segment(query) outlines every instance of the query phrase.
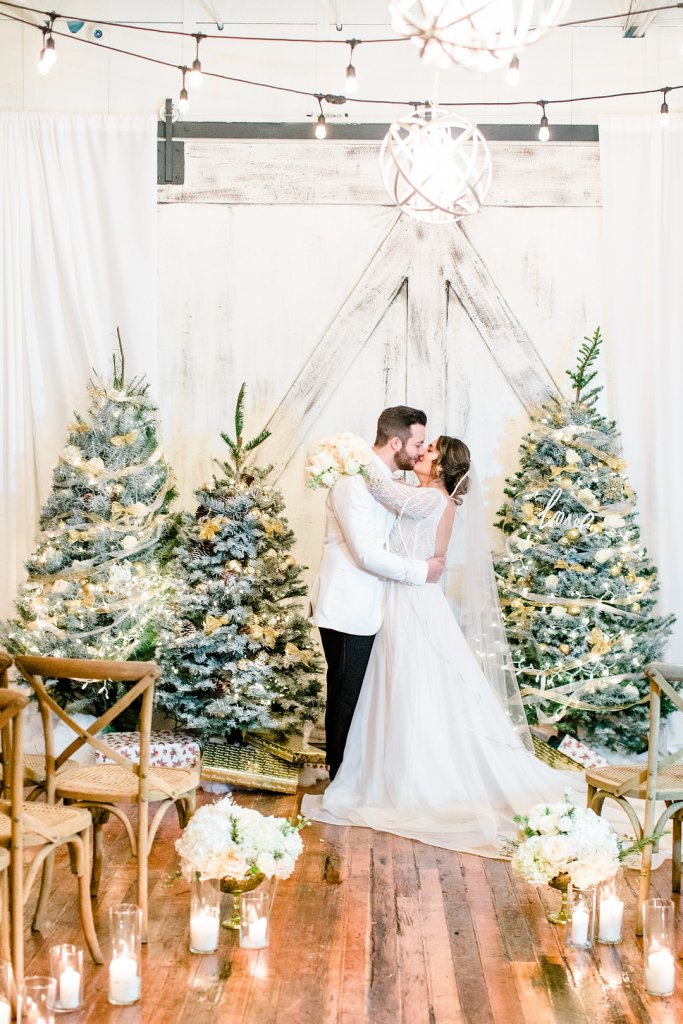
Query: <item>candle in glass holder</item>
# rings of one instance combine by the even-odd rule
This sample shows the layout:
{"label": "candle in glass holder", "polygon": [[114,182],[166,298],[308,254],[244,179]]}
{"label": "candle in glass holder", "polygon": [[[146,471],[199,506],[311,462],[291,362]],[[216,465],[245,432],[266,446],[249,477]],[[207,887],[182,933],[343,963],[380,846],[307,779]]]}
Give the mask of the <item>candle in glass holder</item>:
{"label": "candle in glass holder", "polygon": [[60,1008],[64,1010],[76,1009],[80,1004],[81,973],[67,963],[59,975],[58,984],[59,995],[58,996]]}
{"label": "candle in glass holder", "polygon": [[656,898],[645,900],[643,907],[643,944],[645,989],[651,996],[668,996],[673,993],[675,985],[675,909],[673,901]]}
{"label": "candle in glass holder", "polygon": [[138,975],[138,965],[136,959],[124,954],[113,958],[110,963],[109,970],[109,1001],[118,1004],[128,1004],[137,1001],[140,997],[140,979]]}
{"label": "candle in glass holder", "polygon": [[247,949],[261,949],[268,947],[268,924],[269,898],[266,894],[255,892],[242,894],[241,901],[240,946]]}
{"label": "candle in glass holder", "polygon": [[588,938],[589,919],[590,917],[589,912],[584,903],[580,902],[572,909],[572,943],[575,945],[586,945]]}
{"label": "candle in glass holder", "polygon": [[598,938],[601,943],[615,944],[621,942],[622,936],[622,924],[624,904],[616,895],[609,894],[601,897],[599,905],[599,929]]}
{"label": "candle in glass holder", "polygon": [[110,907],[110,932],[112,948],[112,954],[109,966],[109,1002],[115,1005],[129,1005],[138,1001],[141,995],[141,979],[140,972],[141,950],[142,914],[141,908],[131,904],[124,904]]}
{"label": "candle in glass holder", "polygon": [[214,952],[218,947],[220,931],[220,915],[205,908],[192,915],[190,923],[190,947],[192,952],[207,953]]}
{"label": "candle in glass holder", "polygon": [[51,947],[50,952],[50,972],[56,983],[56,996],[55,1009],[59,1011],[69,1011],[79,1009],[82,1004],[83,958],[83,952],[81,948],[71,944],[58,944]]}

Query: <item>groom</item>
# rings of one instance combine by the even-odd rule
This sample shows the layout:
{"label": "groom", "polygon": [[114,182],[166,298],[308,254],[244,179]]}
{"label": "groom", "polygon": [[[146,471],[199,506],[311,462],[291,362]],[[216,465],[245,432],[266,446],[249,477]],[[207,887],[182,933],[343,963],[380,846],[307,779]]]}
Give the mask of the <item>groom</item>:
{"label": "groom", "polygon": [[[395,517],[372,497],[360,475],[342,477],[331,489],[327,498],[326,530],[319,573],[311,593],[312,621],[319,628],[327,665],[326,741],[330,778],[334,778],[342,760],[347,737],[375,637],[382,623],[385,582],[389,579],[412,585],[436,582],[443,572],[444,559],[435,557],[427,561],[404,558],[387,550],[386,546]],[[372,459],[368,468],[377,475],[389,478],[395,470],[412,470],[424,445],[426,418],[424,412],[403,405],[384,409],[379,418]]]}

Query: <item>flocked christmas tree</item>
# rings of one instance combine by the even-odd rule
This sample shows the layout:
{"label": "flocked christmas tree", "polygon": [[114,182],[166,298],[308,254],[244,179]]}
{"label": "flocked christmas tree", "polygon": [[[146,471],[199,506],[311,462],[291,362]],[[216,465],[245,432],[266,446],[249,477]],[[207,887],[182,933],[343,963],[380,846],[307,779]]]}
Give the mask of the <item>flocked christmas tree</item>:
{"label": "flocked christmas tree", "polygon": [[320,658],[312,642],[311,629],[299,600],[306,594],[301,567],[290,553],[295,539],[283,512],[284,502],[280,490],[267,482],[272,467],[259,468],[246,460],[270,434],[265,430],[246,444],[243,439],[244,384],[237,400],[234,438],[221,434],[230,450],[230,461],[218,462],[221,473],[195,492],[198,504],[194,519],[188,518],[174,564],[174,572],[181,580],[176,611],[175,635],[165,638],[159,655],[164,675],[157,689],[157,705],[184,727],[207,737],[266,729],[285,736],[307,721],[314,722],[320,714]]}
{"label": "flocked christmas tree", "polygon": [[[170,581],[161,574],[158,560],[165,545],[170,545],[176,522],[168,509],[175,495],[171,471],[160,450],[157,435],[157,409],[148,396],[148,385],[142,377],[126,382],[124,356],[119,337],[120,359],[114,357],[113,376],[109,385],[96,377],[89,386],[90,406],[85,417],[77,413],[69,428],[69,439],[53,471],[51,491],[41,511],[37,547],[25,563],[29,580],[20,587],[16,603],[17,617],[0,625],[0,637],[9,652],[65,657],[145,660],[154,657],[158,633],[166,618]],[[115,684],[104,684],[98,693],[63,679],[50,684],[56,700],[70,710],[99,714],[117,698]]]}
{"label": "flocked christmas tree", "polygon": [[595,364],[602,340],[599,328],[581,347],[576,371],[567,371],[575,390],[570,402],[552,399],[532,421],[532,429],[521,442],[521,468],[507,483],[499,525],[506,535],[506,554],[496,565],[508,636],[529,717],[544,716],[559,722],[562,729],[613,748],[640,751],[646,746],[648,684],[642,671],[647,662],[661,656],[674,618],[655,615],[656,570],[640,540],[635,494],[626,476],[616,424],[602,416],[596,406],[601,387],[592,385],[597,375]]}

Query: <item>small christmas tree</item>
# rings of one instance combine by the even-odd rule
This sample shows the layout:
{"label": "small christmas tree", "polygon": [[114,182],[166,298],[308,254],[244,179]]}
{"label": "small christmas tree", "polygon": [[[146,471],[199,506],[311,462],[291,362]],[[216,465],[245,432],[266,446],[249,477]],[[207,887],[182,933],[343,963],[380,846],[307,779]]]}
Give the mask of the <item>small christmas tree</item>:
{"label": "small christmas tree", "polygon": [[[161,453],[157,436],[157,409],[150,400],[144,379],[125,380],[125,359],[119,335],[120,359],[113,358],[113,376],[110,386],[95,378],[89,387],[90,405],[87,416],[76,415],[69,427],[69,439],[53,472],[51,492],[41,511],[37,548],[25,563],[29,580],[20,587],[16,605],[18,617],[0,625],[0,637],[10,653],[64,657],[145,660],[154,657],[157,635],[166,614],[170,582],[161,575],[158,562],[163,547],[171,543],[176,521],[168,511],[175,494],[170,468]],[[114,684],[105,684],[96,695],[73,682],[62,680],[50,684],[56,700],[67,709],[100,715],[118,696]]]}
{"label": "small christmas tree", "polygon": [[266,481],[272,469],[246,465],[247,458],[270,434],[265,430],[247,444],[242,440],[244,384],[238,396],[235,419],[235,439],[221,435],[230,450],[230,461],[218,463],[222,472],[195,493],[198,504],[194,519],[188,518],[173,569],[184,584],[178,593],[176,635],[165,637],[160,658],[164,675],[157,689],[157,704],[184,727],[208,737],[267,729],[285,736],[301,723],[317,720],[321,709],[319,674],[322,666],[311,637],[311,628],[298,601],[307,591],[302,579],[302,568],[289,553],[295,538],[283,513],[284,503],[280,490]]}
{"label": "small christmas tree", "polygon": [[617,426],[596,411],[600,387],[592,386],[598,372],[594,368],[602,340],[599,328],[581,347],[576,371],[567,371],[575,390],[569,404],[553,398],[533,420],[532,431],[521,441],[521,468],[507,483],[499,526],[506,535],[506,554],[496,565],[501,600],[514,661],[530,719],[535,722],[538,712],[562,723],[562,727],[614,749],[641,751],[647,744],[647,683],[641,671],[646,663],[661,657],[674,618],[654,615],[657,573],[640,541],[635,495],[625,475],[627,464],[620,456]]}

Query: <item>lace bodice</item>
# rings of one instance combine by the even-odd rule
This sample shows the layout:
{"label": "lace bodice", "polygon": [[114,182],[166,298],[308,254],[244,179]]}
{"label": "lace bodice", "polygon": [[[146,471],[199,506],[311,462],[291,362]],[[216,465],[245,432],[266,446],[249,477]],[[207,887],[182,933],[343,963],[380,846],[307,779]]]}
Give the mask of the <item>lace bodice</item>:
{"label": "lace bodice", "polygon": [[441,491],[435,488],[421,488],[412,486],[393,480],[372,478],[365,481],[374,498],[385,507],[396,514],[397,519],[391,531],[388,548],[392,552],[406,558],[427,560],[434,555],[437,529],[448,499]]}

